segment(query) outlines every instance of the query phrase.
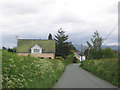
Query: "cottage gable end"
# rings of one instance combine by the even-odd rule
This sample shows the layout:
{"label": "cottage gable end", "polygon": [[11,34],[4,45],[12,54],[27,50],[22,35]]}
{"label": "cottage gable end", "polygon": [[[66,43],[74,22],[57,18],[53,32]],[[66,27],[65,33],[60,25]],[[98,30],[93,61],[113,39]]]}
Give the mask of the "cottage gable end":
{"label": "cottage gable end", "polygon": [[31,49],[31,53],[42,53],[42,48],[37,44],[35,44]]}

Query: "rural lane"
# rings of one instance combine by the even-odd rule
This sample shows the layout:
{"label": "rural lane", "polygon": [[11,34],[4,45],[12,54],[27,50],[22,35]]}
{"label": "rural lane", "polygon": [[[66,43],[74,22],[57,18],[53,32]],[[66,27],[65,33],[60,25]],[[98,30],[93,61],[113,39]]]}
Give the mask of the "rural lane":
{"label": "rural lane", "polygon": [[79,67],[80,64],[70,64],[72,65],[68,65],[66,68],[66,70],[58,81],[53,88],[116,88],[118,87],[114,86],[111,84],[95,76],[90,73]]}

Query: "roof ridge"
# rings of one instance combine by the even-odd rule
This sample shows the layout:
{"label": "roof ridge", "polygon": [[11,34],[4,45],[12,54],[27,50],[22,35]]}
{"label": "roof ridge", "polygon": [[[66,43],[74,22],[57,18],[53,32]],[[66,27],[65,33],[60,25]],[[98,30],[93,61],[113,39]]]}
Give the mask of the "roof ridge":
{"label": "roof ridge", "polygon": [[[49,40],[47,39],[17,39],[20,40]],[[54,40],[53,39],[53,41],[54,41]]]}

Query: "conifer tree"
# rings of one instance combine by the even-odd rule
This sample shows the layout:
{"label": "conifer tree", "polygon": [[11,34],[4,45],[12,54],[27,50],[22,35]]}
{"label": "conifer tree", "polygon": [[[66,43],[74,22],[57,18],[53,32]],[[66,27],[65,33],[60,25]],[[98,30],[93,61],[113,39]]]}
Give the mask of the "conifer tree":
{"label": "conifer tree", "polygon": [[55,35],[56,49],[56,55],[59,56],[63,57],[64,58],[68,55],[70,54],[71,50],[71,45],[68,41],[67,43],[68,37],[68,35],[65,35],[65,32],[61,27],[58,31],[57,35]]}
{"label": "conifer tree", "polygon": [[53,34],[49,33],[48,40],[52,40],[52,35]]}

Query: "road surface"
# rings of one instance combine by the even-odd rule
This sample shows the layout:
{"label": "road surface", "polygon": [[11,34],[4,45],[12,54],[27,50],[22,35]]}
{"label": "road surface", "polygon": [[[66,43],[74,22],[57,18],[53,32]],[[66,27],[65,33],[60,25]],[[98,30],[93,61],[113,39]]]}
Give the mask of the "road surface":
{"label": "road surface", "polygon": [[64,73],[58,81],[53,88],[116,88],[118,87],[114,86],[111,84],[99,78],[84,70],[79,67],[80,64],[70,64],[72,65],[68,65],[66,68],[66,71]]}

